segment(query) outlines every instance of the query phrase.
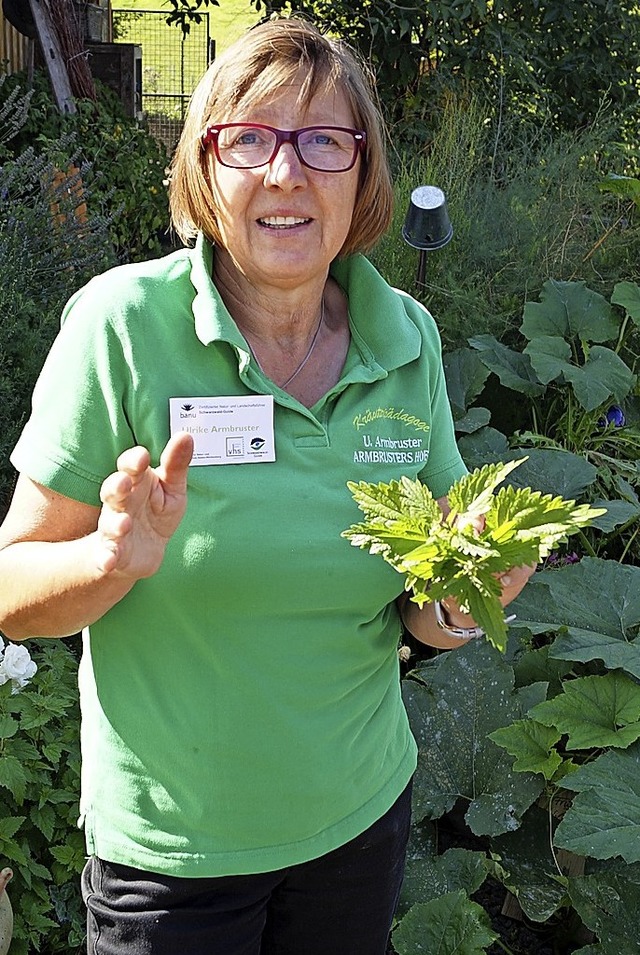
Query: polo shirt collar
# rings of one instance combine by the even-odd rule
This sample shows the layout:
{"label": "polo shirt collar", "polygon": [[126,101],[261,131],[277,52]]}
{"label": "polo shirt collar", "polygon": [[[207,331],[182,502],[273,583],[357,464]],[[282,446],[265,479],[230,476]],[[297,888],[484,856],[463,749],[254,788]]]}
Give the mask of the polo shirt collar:
{"label": "polo shirt collar", "polygon": [[423,341],[421,332],[410,316],[406,307],[409,302],[416,309],[423,308],[408,296],[391,287],[364,255],[358,254],[347,258],[335,260],[331,267],[331,274],[345,292],[349,303],[351,328],[366,361],[376,363],[388,372],[419,358]]}
{"label": "polo shirt collar", "polygon": [[[422,344],[422,334],[407,312],[406,303],[410,301],[416,307],[420,307],[411,299],[391,287],[362,254],[334,261],[331,267],[331,274],[345,292],[350,304],[350,320],[353,336],[367,366],[388,372],[412,361],[420,355]],[[225,340],[236,347],[249,358],[246,342],[225,306],[212,280],[213,247],[200,233],[191,252],[191,281],[195,291],[193,307],[196,336],[206,346],[216,340]]]}
{"label": "polo shirt collar", "polygon": [[226,307],[212,279],[213,257],[213,247],[200,232],[197,238],[195,247],[190,251],[191,267],[190,278],[195,291],[192,307],[195,324],[195,331],[198,338],[205,346],[217,340],[227,341],[245,353],[247,352],[247,344]]}

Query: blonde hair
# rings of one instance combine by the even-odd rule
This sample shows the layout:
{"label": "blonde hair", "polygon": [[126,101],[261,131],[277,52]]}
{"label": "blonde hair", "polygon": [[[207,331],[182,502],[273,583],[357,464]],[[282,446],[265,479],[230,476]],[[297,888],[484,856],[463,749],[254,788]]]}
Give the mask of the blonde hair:
{"label": "blonde hair", "polygon": [[367,133],[366,153],[361,162],[360,182],[349,231],[339,256],[368,251],[391,224],[393,196],[385,148],[383,123],[376,102],[373,79],[368,69],[347,45],[323,35],[312,23],[294,17],[267,21],[252,28],[211,65],[194,91],[185,124],[171,164],[169,191],[172,226],[183,242],[188,243],[201,231],[213,243],[221,243],[215,203],[209,179],[207,154],[201,139],[210,124],[232,120],[235,111],[247,111],[302,74],[305,78],[300,94],[301,106],[306,107],[318,92],[338,89],[345,97],[353,114],[355,126]]}

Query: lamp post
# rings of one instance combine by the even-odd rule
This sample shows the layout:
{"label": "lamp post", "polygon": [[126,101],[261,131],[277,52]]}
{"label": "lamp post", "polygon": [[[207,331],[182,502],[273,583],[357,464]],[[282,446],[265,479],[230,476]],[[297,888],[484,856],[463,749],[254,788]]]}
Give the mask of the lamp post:
{"label": "lamp post", "polygon": [[416,188],[411,192],[410,202],[402,229],[402,236],[409,245],[419,250],[419,257],[416,281],[417,286],[423,288],[426,268],[426,252],[443,248],[453,237],[453,229],[448,214],[445,195],[442,189],[436,186],[424,185]]}

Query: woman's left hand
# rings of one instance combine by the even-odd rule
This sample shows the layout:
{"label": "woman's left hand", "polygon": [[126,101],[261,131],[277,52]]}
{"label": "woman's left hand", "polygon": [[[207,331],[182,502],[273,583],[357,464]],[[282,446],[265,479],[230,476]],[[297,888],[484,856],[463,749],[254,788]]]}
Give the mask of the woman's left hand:
{"label": "woman's left hand", "polygon": [[502,588],[502,593],[500,599],[502,606],[505,607],[518,596],[536,569],[537,564],[532,564],[524,566],[511,568],[503,573],[498,575],[498,580]]}

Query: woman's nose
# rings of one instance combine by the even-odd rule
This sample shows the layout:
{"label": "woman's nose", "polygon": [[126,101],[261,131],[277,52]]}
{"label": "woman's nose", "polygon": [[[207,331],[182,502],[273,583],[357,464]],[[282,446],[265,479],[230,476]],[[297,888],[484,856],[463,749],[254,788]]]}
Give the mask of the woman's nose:
{"label": "woman's nose", "polygon": [[275,184],[281,187],[291,186],[293,187],[306,181],[306,176],[303,165],[292,143],[285,142],[281,144],[275,155],[267,167],[265,175],[265,185]]}

